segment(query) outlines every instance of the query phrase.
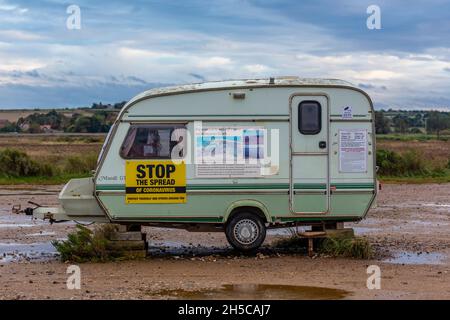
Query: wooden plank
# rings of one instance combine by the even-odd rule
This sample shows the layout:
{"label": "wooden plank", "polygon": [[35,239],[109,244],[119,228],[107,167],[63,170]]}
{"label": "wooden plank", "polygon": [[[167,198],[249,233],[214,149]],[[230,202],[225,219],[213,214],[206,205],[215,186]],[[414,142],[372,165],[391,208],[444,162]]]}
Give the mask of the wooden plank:
{"label": "wooden plank", "polygon": [[122,241],[110,241],[106,244],[106,248],[109,250],[141,250],[146,248],[146,244],[144,240],[137,241],[128,240],[130,241],[124,241],[120,240]]}
{"label": "wooden plank", "polygon": [[118,224],[116,225],[117,227],[117,231],[120,232],[127,232],[127,225]]}
{"label": "wooden plank", "polygon": [[145,240],[145,233],[142,233],[138,231],[129,232],[131,231],[127,232],[116,232],[111,234],[109,240],[118,241],[136,241]]}
{"label": "wooden plank", "polygon": [[326,232],[320,231],[305,231],[307,232],[302,232],[298,234],[301,237],[309,238],[320,237],[324,237],[326,236]]}

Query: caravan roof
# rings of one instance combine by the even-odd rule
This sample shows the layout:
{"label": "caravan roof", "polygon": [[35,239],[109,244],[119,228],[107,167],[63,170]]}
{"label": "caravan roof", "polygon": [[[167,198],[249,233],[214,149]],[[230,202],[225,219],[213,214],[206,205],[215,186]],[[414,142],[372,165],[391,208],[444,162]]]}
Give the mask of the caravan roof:
{"label": "caravan roof", "polygon": [[138,101],[153,97],[165,95],[178,94],[195,91],[218,90],[227,88],[228,89],[248,87],[262,87],[269,86],[267,87],[280,86],[280,87],[287,86],[337,86],[356,87],[349,82],[337,79],[304,78],[290,77],[283,77],[259,79],[247,79],[233,80],[217,81],[189,84],[181,85],[157,88],[155,88],[145,91],[131,99],[127,104],[128,105],[134,104]]}

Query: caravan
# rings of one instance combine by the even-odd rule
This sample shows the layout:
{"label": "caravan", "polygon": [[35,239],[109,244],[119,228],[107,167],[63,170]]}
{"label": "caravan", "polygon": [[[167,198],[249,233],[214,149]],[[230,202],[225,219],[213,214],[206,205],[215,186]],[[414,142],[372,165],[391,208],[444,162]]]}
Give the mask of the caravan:
{"label": "caravan", "polygon": [[337,80],[286,77],[278,78],[212,82],[153,89],[134,97],[121,110],[104,143],[94,177],[69,180],[59,195],[60,207],[39,207],[32,210],[34,217],[53,221],[74,220],[118,223],[130,226],[145,225],[183,228],[193,231],[224,231],[231,245],[240,250],[254,250],[264,242],[266,229],[295,225],[311,225],[317,228],[335,228],[345,221],[356,221],[364,218],[376,197],[375,143],[374,112],[371,100],[365,92],[345,81]]}

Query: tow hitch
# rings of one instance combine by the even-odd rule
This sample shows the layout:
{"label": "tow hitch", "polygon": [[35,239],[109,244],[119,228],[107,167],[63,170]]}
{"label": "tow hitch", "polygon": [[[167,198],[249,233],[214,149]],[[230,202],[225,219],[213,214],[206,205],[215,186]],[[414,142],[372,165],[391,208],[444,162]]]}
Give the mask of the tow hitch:
{"label": "tow hitch", "polygon": [[[12,214],[24,214],[28,216],[32,216],[32,218],[37,219],[48,220],[51,224],[56,223],[65,222],[69,220],[64,211],[60,208],[55,208],[45,207],[39,204],[32,201],[28,201],[29,204],[34,205],[34,207],[29,207],[22,209],[20,204],[17,205],[13,205],[12,210]],[[60,219],[54,219],[58,217]]]}
{"label": "tow hitch", "polygon": [[37,203],[30,201],[27,202],[35,206],[33,209],[32,207],[28,207],[22,210],[20,204],[16,205],[13,205],[12,209],[12,213],[15,214],[19,214],[23,213],[28,216],[32,216],[33,214],[33,212],[36,208],[43,207]]}

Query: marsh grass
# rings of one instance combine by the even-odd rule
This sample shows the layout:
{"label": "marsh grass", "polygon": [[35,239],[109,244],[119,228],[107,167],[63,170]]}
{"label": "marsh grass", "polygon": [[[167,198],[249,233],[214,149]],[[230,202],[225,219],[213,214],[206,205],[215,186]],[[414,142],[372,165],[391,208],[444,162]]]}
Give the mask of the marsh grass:
{"label": "marsh grass", "polygon": [[54,141],[58,143],[70,143],[68,144],[77,143],[103,143],[105,137],[101,136],[58,136]]}
{"label": "marsh grass", "polygon": [[[321,254],[336,257],[344,257],[360,259],[369,259],[373,257],[373,249],[370,243],[366,238],[358,237],[334,236],[336,237],[322,238],[314,239],[314,249]],[[296,232],[287,237],[277,240],[274,244],[274,248],[288,249],[297,251],[306,249],[308,245],[308,240],[305,238],[299,237]]]}
{"label": "marsh grass", "polygon": [[77,230],[74,232],[69,234],[67,240],[61,241],[53,241],[52,244],[60,254],[61,261],[67,261],[80,263],[85,262],[103,262],[130,259],[134,258],[126,249],[118,247],[113,249],[112,251],[109,245],[112,233],[117,231],[116,226],[111,224],[105,224],[97,227],[93,230],[81,225],[76,226]]}
{"label": "marsh grass", "polygon": [[0,176],[8,178],[14,178],[26,176],[47,176],[52,177],[55,173],[54,168],[48,163],[41,163],[33,159],[24,152],[14,149],[10,149],[8,148],[0,151]]}
{"label": "marsh grass", "polygon": [[96,168],[97,160],[97,156],[94,154],[89,154],[83,157],[79,156],[71,156],[66,158],[64,163],[63,172],[70,174],[86,174],[90,172]]}
{"label": "marsh grass", "polygon": [[444,180],[450,178],[450,172],[449,168],[450,158],[448,159],[448,163],[440,164],[432,163],[426,159],[424,154],[420,151],[414,150],[409,150],[401,154],[391,150],[377,149],[376,160],[378,168],[378,175],[383,178],[390,178],[394,177],[401,178],[425,179]]}
{"label": "marsh grass", "polygon": [[97,153],[88,153],[82,156],[70,156],[54,155],[43,157],[32,157],[25,152],[15,149],[7,148],[0,151],[0,184],[25,184],[34,183],[38,184],[65,183],[69,179],[89,176],[92,170],[95,170],[97,162]]}
{"label": "marsh grass", "polygon": [[395,134],[377,134],[376,136],[377,140],[383,140],[404,141],[427,141],[434,140],[449,141],[450,139],[450,134],[446,133],[441,134],[439,139],[438,140],[436,135],[427,134],[423,133],[418,133],[404,134],[396,133],[398,134],[393,133]]}
{"label": "marsh grass", "polygon": [[322,254],[330,255],[334,257],[347,257],[361,259],[368,259],[372,258],[374,254],[373,249],[370,243],[367,239],[361,237],[345,238],[338,237],[334,238],[325,238],[321,243],[318,251]]}

